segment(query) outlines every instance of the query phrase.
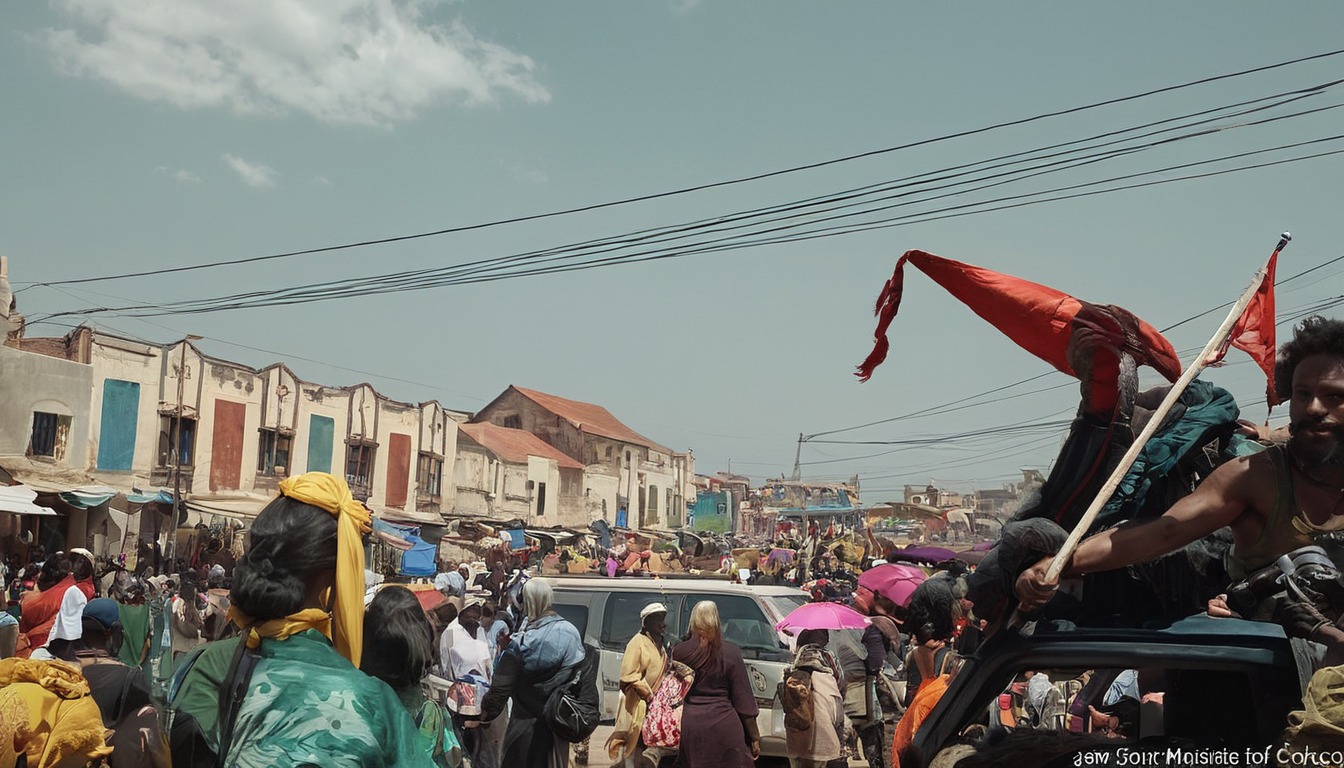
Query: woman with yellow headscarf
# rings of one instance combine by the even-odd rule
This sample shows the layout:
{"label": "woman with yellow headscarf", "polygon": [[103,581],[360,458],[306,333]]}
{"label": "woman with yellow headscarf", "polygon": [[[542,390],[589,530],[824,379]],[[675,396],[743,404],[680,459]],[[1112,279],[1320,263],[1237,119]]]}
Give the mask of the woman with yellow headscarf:
{"label": "woman with yellow headscarf", "polygon": [[[184,661],[171,694],[172,708],[195,719],[210,749],[225,752],[223,763],[233,766],[286,766],[307,764],[366,768],[431,765],[417,728],[391,688],[357,669],[362,654],[364,577],[362,537],[370,531],[370,512],[353,499],[345,481],[325,473],[310,473],[280,482],[280,494],[257,517],[250,532],[250,547],[235,568],[229,616],[241,630],[239,637],[210,644]],[[232,708],[232,723],[219,723],[220,702],[233,690],[242,690],[241,699]],[[250,677],[238,671],[248,666],[252,665]]]}

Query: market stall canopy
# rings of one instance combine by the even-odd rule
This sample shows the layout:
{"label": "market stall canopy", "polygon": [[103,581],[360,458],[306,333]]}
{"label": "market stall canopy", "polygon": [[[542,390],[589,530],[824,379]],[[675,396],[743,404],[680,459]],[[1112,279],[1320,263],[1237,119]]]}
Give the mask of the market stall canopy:
{"label": "market stall canopy", "polygon": [[56,516],[56,512],[48,507],[40,506],[34,503],[38,493],[28,486],[20,484],[12,486],[0,486],[0,512],[7,512],[17,514]]}
{"label": "market stall canopy", "polygon": [[159,504],[171,504],[173,500],[172,492],[166,490],[156,489],[145,491],[138,489],[132,489],[132,491],[126,494],[127,501],[134,504],[158,503]]}
{"label": "market stall canopy", "polygon": [[375,517],[372,521],[373,534],[378,539],[403,552],[410,550],[415,545],[406,538],[415,532],[415,528],[391,524]]}
{"label": "market stall canopy", "polygon": [[366,502],[365,506],[378,518],[390,522],[415,524],[416,525],[445,526],[443,515],[436,511],[409,509],[404,510]]}
{"label": "market stall canopy", "polygon": [[421,605],[423,610],[427,613],[448,602],[448,598],[440,592],[434,589],[412,589],[412,591]]}
{"label": "market stall canopy", "polygon": [[414,577],[422,577],[433,576],[436,571],[435,559],[437,550],[434,545],[421,539],[416,533],[411,533],[406,538],[412,545],[411,549],[403,552],[400,566],[398,570],[399,574]]}
{"label": "market stall canopy", "polygon": [[968,529],[971,525],[971,519],[969,514],[973,510],[961,509],[954,509],[947,511],[945,519],[950,524],[957,524],[966,526]]}
{"label": "market stall canopy", "polygon": [[101,505],[113,499],[119,492],[115,489],[103,486],[92,486],[73,489],[60,494],[63,501],[78,509],[85,509]]}
{"label": "market stall canopy", "polygon": [[[205,494],[187,496],[183,503],[187,510],[200,516],[215,515],[243,520],[252,520],[272,501],[274,497],[248,493],[236,493],[234,494]],[[193,524],[189,516],[186,524]]]}
{"label": "market stall canopy", "polygon": [[908,548],[892,550],[885,558],[889,561],[900,561],[935,564],[956,558],[956,553],[949,549],[938,547],[912,547]]}

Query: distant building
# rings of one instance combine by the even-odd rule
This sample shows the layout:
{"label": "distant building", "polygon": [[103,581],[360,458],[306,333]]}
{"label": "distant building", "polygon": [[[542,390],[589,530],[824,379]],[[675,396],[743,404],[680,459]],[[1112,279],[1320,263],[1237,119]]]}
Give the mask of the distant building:
{"label": "distant building", "polygon": [[588,521],[583,496],[584,466],[531,433],[484,422],[460,425],[457,458],[453,479],[456,489],[453,514],[463,516],[480,516],[498,520],[522,519],[530,528],[556,525],[586,527]]}
{"label": "distant building", "polygon": [[[345,476],[354,494],[385,520],[442,527],[444,511],[451,510],[453,485],[442,482],[446,463],[450,472],[457,445],[457,425],[469,416],[434,403],[404,403],[386,398],[367,384],[335,387],[303,381],[279,362],[260,370],[204,354],[189,339],[164,345],[81,327],[59,338],[26,338],[21,316],[11,309],[4,317],[7,333],[0,355],[0,478],[30,484],[59,513],[55,518],[25,519],[0,512],[0,546],[13,545],[20,531],[39,529],[38,539],[58,536],[69,546],[96,546],[95,553],[133,551],[137,535],[170,546],[166,534],[176,528],[229,521],[244,527],[274,495],[278,480],[309,471],[324,471]],[[181,490],[183,505],[174,519],[171,491]],[[6,280],[0,279],[0,294],[7,294]]]}
{"label": "distant building", "polygon": [[586,520],[603,519],[618,526],[659,529],[680,527],[684,522],[687,488],[693,487],[694,457],[688,452],[680,454],[635,432],[602,407],[512,385],[474,416],[472,423],[487,423],[531,433],[584,466],[583,493]]}

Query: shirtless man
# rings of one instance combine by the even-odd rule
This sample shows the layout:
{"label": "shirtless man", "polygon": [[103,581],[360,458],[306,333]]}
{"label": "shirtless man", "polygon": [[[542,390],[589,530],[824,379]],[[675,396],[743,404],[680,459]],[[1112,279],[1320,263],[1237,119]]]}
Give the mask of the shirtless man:
{"label": "shirtless man", "polygon": [[[1289,397],[1290,437],[1286,444],[1221,464],[1198,488],[1155,519],[1127,523],[1089,537],[1078,546],[1061,575],[1069,578],[1153,560],[1225,527],[1231,527],[1234,542],[1225,563],[1234,580],[1266,566],[1285,553],[1317,542],[1343,567],[1339,543],[1344,538],[1344,436],[1344,322],[1310,316],[1297,328],[1293,339],[1281,346],[1275,372],[1275,391]],[[1059,585],[1045,578],[1053,558],[1046,557],[1022,573],[1015,586],[1023,608],[1031,611],[1047,603]],[[1316,627],[1317,635],[1340,631],[1336,627]],[[1312,636],[1323,642],[1331,638]]]}

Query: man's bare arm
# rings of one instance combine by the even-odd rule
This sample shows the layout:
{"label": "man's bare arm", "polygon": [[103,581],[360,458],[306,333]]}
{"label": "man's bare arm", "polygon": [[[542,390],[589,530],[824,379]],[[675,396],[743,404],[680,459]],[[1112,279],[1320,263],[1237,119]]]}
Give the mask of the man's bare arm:
{"label": "man's bare arm", "polygon": [[[1145,521],[1127,523],[1088,538],[1079,545],[1063,571],[1063,577],[1072,577],[1153,560],[1234,523],[1253,503],[1253,482],[1254,468],[1251,457],[1230,461],[1217,468],[1194,492],[1180,500],[1159,517]],[[1045,575],[1054,558],[1045,558],[1021,574],[1017,582],[1018,595],[1026,607],[1043,604],[1054,592],[1058,582],[1046,580]]]}

